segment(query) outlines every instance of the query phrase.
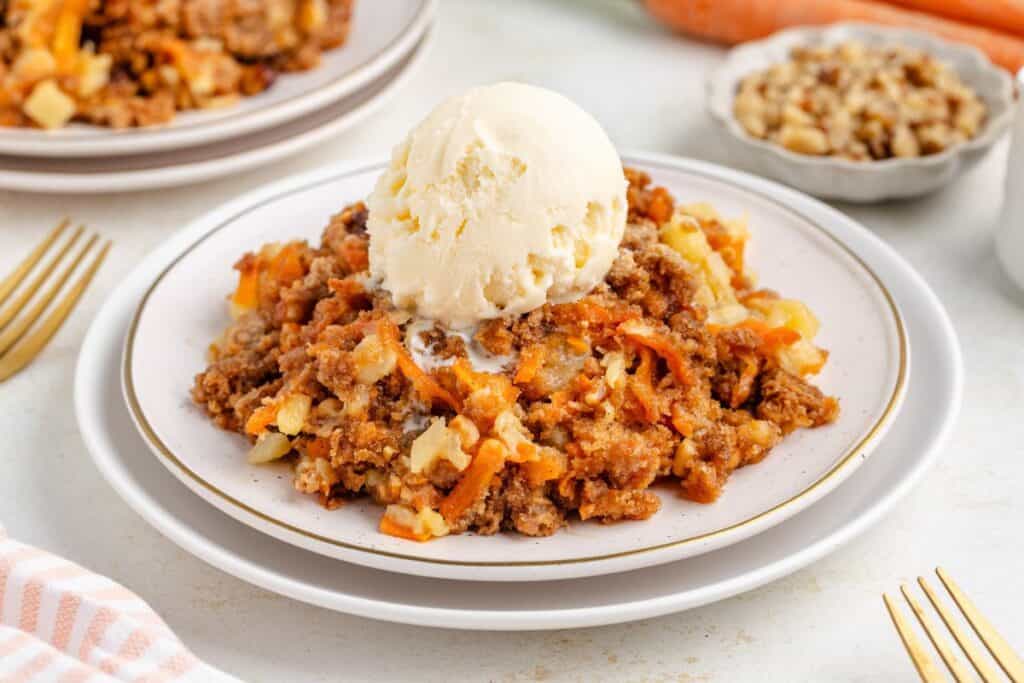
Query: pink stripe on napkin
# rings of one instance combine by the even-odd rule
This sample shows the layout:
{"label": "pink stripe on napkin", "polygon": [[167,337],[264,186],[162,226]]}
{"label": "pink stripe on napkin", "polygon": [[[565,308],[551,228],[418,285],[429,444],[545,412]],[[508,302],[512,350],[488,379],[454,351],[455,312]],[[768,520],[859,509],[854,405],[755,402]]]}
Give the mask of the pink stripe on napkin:
{"label": "pink stripe on napkin", "polygon": [[0,683],[36,683],[44,681],[75,683],[157,682],[162,683],[239,683],[235,679],[201,662],[191,654],[150,607],[131,591],[106,578],[98,576],[75,564],[9,538],[0,526]]}

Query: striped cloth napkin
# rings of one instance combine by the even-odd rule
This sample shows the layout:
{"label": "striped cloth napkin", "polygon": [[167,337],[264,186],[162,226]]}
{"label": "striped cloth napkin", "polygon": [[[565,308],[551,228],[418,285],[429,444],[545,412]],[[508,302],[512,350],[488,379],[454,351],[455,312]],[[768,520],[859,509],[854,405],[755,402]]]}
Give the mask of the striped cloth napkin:
{"label": "striped cloth napkin", "polygon": [[204,664],[188,651],[156,613],[136,595],[118,584],[59,557],[12,540],[0,525],[0,683],[114,683],[118,682],[175,683],[240,683],[236,679]]}

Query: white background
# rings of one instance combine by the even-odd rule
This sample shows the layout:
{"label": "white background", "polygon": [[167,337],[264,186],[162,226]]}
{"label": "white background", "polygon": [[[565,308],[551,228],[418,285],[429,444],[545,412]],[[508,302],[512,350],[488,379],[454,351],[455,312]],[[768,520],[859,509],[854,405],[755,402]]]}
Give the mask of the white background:
{"label": "white background", "polygon": [[721,60],[722,49],[678,38],[656,26],[629,0],[518,0],[514,1],[442,0],[434,49],[412,83],[376,119],[298,159],[202,186],[137,194],[90,197],[39,196],[0,192],[0,273],[6,272],[65,212],[115,240],[115,249],[79,309],[36,364],[0,388],[0,519],[13,537],[55,551],[119,581],[148,600],[199,656],[249,681],[417,680],[422,681],[912,681],[917,679],[888,621],[879,595],[940,564],[949,569],[1011,643],[1024,649],[1024,545],[1021,541],[1024,498],[1024,301],[998,269],[991,238],[1001,204],[1006,145],[1001,143],[985,162],[946,190],[923,199],[871,207],[839,206],[889,241],[923,274],[946,304],[963,343],[967,374],[964,410],[940,463],[886,520],[825,560],[767,587],[702,609],[630,625],[546,633],[480,634],[400,626],[341,615],[287,600],[219,573],[162,538],[118,499],[91,464],[77,431],[72,408],[72,373],[78,346],[101,301],[140,258],[175,229],[233,196],[279,177],[347,157],[381,156],[441,98],[474,85],[508,78],[559,89],[595,115],[620,147],[693,156],[742,167],[742,161],[725,156],[703,107],[703,75]]}

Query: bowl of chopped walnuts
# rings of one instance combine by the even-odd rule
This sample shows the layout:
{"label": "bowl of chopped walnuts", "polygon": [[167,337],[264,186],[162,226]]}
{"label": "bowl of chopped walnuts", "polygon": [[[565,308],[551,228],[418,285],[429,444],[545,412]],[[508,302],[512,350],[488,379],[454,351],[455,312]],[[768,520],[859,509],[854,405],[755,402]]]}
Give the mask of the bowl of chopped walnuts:
{"label": "bowl of chopped walnuts", "polygon": [[1012,78],[973,47],[951,43],[922,32],[846,22],[826,27],[804,27],[780,32],[762,41],[745,43],[731,50],[724,64],[710,76],[707,86],[708,106],[729,142],[753,170],[819,197],[859,202],[871,202],[922,195],[938,189],[983,156],[1009,127],[1015,94]]}

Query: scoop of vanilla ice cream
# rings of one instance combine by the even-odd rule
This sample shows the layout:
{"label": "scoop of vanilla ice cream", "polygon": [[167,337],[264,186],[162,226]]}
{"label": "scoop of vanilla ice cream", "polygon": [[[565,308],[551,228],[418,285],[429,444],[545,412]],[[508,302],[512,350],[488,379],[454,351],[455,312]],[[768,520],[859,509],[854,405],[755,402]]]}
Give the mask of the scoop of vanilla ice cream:
{"label": "scoop of vanilla ice cream", "polygon": [[370,271],[391,294],[396,305],[457,328],[485,319],[529,311],[548,302],[567,301],[585,294],[604,278],[617,254],[627,218],[626,185],[620,160],[607,135],[593,118],[564,96],[538,87],[515,83],[501,83],[473,89],[441,104],[394,150],[392,159],[369,198]]}

